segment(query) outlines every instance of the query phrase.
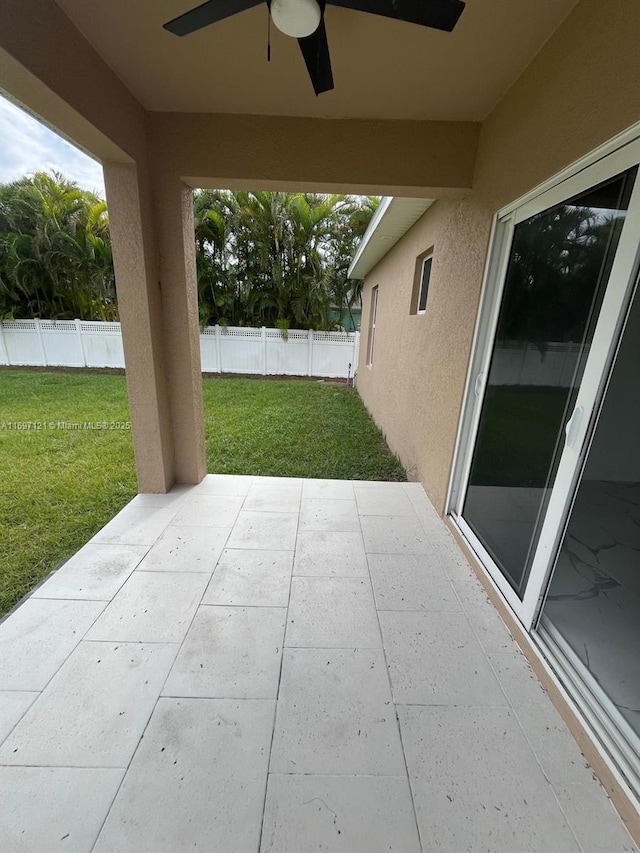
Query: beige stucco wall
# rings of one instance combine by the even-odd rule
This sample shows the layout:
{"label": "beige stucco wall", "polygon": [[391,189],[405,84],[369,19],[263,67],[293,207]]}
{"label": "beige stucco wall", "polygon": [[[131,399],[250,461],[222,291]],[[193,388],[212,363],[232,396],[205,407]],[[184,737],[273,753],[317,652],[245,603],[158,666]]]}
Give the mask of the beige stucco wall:
{"label": "beige stucco wall", "polygon": [[[358,391],[411,477],[422,482],[435,505],[443,511],[492,221],[495,212],[640,118],[640,15],[637,0],[603,3],[599,0],[583,0],[482,125],[472,191],[464,200],[438,200],[366,278],[362,327],[364,331],[358,380]],[[434,254],[427,310],[423,316],[409,316],[416,256],[433,246]],[[372,287],[379,286],[374,362],[371,368],[364,366]]]}

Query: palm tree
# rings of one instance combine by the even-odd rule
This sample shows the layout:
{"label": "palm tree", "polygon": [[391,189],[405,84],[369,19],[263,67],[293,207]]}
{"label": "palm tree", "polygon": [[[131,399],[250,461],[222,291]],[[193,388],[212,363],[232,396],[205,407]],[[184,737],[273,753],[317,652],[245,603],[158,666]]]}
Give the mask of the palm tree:
{"label": "palm tree", "polygon": [[27,317],[104,319],[116,316],[115,287],[105,202],[55,173],[42,173],[0,186],[0,314]]}

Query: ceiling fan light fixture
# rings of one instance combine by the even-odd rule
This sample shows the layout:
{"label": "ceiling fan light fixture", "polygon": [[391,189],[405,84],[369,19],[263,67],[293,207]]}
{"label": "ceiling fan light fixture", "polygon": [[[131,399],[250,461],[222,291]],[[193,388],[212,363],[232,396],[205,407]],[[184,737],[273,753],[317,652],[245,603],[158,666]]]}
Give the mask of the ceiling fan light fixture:
{"label": "ceiling fan light fixture", "polygon": [[304,38],[314,33],[320,24],[322,13],[319,4],[314,0],[271,0],[270,7],[271,17],[275,26],[286,35],[297,38]]}

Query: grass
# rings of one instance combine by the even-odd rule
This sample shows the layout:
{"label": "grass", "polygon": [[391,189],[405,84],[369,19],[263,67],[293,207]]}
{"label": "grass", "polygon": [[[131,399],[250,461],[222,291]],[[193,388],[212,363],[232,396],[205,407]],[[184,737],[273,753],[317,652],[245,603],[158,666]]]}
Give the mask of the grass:
{"label": "grass", "polygon": [[[121,423],[130,419],[123,375],[1,370],[0,383],[0,614],[6,611],[62,560],[75,552],[137,492],[131,436],[129,429],[62,429],[60,424]],[[203,382],[208,468],[209,472],[351,479],[404,480],[406,475],[353,390],[323,382],[205,378]],[[6,427],[17,423],[41,426],[21,430]]]}

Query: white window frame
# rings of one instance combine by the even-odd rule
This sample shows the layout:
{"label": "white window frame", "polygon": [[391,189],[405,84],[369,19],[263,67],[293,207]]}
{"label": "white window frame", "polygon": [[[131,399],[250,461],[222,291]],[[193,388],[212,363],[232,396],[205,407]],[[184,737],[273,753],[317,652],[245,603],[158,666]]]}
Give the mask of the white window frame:
{"label": "white window frame", "polygon": [[371,300],[371,309],[369,325],[369,333],[367,345],[367,366],[370,367],[373,365],[374,349],[375,336],[377,317],[378,302],[379,296],[379,285],[375,285],[372,289]]}
{"label": "white window frame", "polygon": [[531,630],[539,613],[556,550],[564,530],[563,519],[567,518],[574,489],[586,451],[586,438],[592,433],[602,392],[614,355],[626,301],[629,297],[638,260],[638,234],[640,230],[640,175],[636,180],[589,354],[574,411],[583,415],[570,447],[565,445],[529,575],[523,599],[517,595],[462,515],[489,367],[504,287],[514,228],[516,224],[637,164],[640,159],[640,122],[540,187],[498,212],[494,218],[489,252],[485,269],[480,308],[477,319],[447,498],[446,511],[483,566],[492,585],[501,595],[514,615],[527,631]]}

